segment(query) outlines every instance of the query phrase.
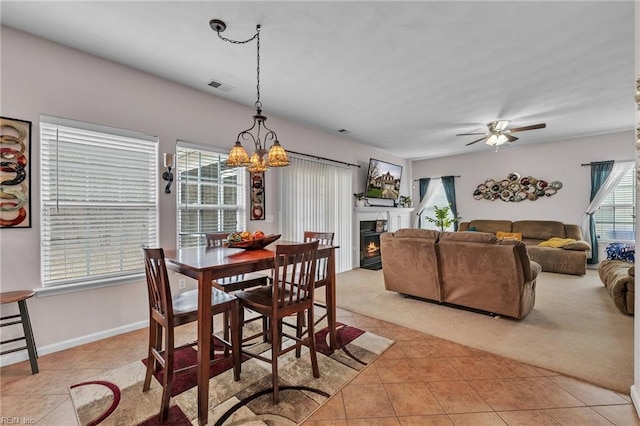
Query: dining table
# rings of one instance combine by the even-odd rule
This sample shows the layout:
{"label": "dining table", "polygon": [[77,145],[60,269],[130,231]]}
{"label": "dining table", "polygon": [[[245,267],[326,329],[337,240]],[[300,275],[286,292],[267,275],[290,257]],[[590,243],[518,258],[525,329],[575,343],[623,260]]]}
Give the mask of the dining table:
{"label": "dining table", "polygon": [[[211,306],[212,283],[214,280],[240,274],[273,269],[274,265],[276,245],[298,243],[291,241],[277,241],[261,249],[248,250],[228,247],[188,247],[166,252],[165,256],[168,268],[198,281],[198,310],[197,333],[198,342],[197,369],[197,400],[198,422],[201,426],[208,423],[209,400],[209,365],[212,333]],[[333,349],[337,349],[336,328],[336,289],[335,252],[339,245],[320,245],[317,254],[318,259],[327,258],[327,273],[326,298],[329,346]],[[241,348],[232,348],[233,351]]]}

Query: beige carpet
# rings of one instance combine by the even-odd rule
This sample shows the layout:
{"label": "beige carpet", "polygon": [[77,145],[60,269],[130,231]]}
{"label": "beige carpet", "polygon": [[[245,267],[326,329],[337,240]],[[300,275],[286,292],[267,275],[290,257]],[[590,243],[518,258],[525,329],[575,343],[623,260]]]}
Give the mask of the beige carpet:
{"label": "beige carpet", "polygon": [[384,290],[382,271],[357,269],[337,275],[337,306],[353,312],[374,317],[459,343],[582,379],[627,394],[633,381],[633,318],[620,313],[601,283],[595,270],[588,270],[586,276],[582,277],[543,272],[538,279],[535,308],[522,320],[498,318],[409,298]]}

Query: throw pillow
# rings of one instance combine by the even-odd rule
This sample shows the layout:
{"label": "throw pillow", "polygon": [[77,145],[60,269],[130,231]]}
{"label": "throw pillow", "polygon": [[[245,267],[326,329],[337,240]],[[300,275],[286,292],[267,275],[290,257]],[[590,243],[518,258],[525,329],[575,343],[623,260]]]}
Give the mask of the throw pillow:
{"label": "throw pillow", "polygon": [[611,243],[606,247],[607,259],[610,260],[619,260],[631,262],[635,262],[635,245],[620,243]]}
{"label": "throw pillow", "polygon": [[585,241],[579,240],[576,241],[568,244],[562,247],[564,249],[568,250],[583,251],[587,251],[591,249],[591,248],[590,244]]}
{"label": "throw pillow", "polygon": [[476,227],[469,227],[467,230],[467,231],[476,232],[478,231]]}
{"label": "throw pillow", "polygon": [[542,242],[537,245],[539,246],[546,247],[561,248],[568,244],[576,242],[576,240],[571,238],[565,238],[553,237],[548,240]]}
{"label": "throw pillow", "polygon": [[513,240],[522,241],[522,233],[516,233],[499,231],[495,234],[497,238],[503,240]]}

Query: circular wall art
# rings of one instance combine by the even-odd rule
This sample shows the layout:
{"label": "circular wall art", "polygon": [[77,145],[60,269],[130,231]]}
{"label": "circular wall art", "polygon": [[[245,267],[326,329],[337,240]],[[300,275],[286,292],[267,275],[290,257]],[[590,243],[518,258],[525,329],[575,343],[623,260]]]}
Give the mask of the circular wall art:
{"label": "circular wall art", "polygon": [[479,200],[484,199],[492,201],[499,199],[506,202],[519,202],[525,200],[535,201],[540,198],[549,197],[556,194],[563,186],[562,182],[558,181],[554,181],[550,182],[530,176],[521,177],[519,173],[513,172],[508,175],[506,179],[488,179],[483,183],[478,185],[473,194],[474,199]]}

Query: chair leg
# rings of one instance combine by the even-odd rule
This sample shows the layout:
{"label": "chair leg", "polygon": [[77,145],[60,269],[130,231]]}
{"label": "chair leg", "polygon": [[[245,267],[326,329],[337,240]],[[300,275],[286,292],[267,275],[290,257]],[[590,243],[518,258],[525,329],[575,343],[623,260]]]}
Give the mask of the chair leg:
{"label": "chair leg", "polygon": [[39,371],[37,361],[38,356],[34,338],[32,328],[30,321],[27,307],[26,303],[26,299],[18,301],[19,309],[28,353],[29,357],[32,374],[37,374]]}
{"label": "chair leg", "polygon": [[308,308],[308,328],[307,330],[309,334],[309,350],[311,359],[313,374],[314,378],[319,378],[320,376],[318,363],[317,359],[316,348],[315,330],[313,318],[313,307]]}
{"label": "chair leg", "polygon": [[[296,324],[296,338],[301,339],[303,332],[304,321],[305,317],[303,312],[299,312],[297,313]],[[301,354],[301,345],[298,345],[295,351],[295,354],[296,358],[300,358]]]}
{"label": "chair leg", "polygon": [[[224,311],[223,316],[223,339],[228,342],[231,341],[230,339],[229,320],[230,322],[229,313],[228,311]],[[224,357],[227,357],[229,354],[229,348],[225,345],[224,352]],[[233,318],[233,313],[231,315]],[[232,319],[231,319],[232,322],[234,320]],[[212,329],[213,331],[213,326]]]}
{"label": "chair leg", "polygon": [[171,395],[174,366],[174,342],[173,327],[169,326],[165,328],[165,365],[163,379],[163,390],[161,403],[160,420],[162,423],[167,419],[169,410],[169,403]]}
{"label": "chair leg", "polygon": [[281,320],[274,321],[273,318],[270,322],[270,333],[272,352],[272,376],[273,398],[273,403],[278,405],[279,401],[278,371],[278,358],[280,354],[280,340]]}
{"label": "chair leg", "polygon": [[[239,305],[237,300],[235,300],[231,308],[230,317],[231,324],[230,329],[231,334],[230,338],[232,349],[232,355],[234,375],[234,381],[240,381],[241,365],[241,329],[239,326]],[[225,311],[225,316],[229,316],[227,311]],[[225,319],[225,321],[225,327],[227,324]]]}
{"label": "chair leg", "polygon": [[148,348],[147,365],[145,379],[143,386],[143,392],[149,391],[152,376],[154,371],[157,364],[152,348],[156,348],[158,323],[151,319],[149,326],[149,341]]}

